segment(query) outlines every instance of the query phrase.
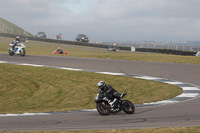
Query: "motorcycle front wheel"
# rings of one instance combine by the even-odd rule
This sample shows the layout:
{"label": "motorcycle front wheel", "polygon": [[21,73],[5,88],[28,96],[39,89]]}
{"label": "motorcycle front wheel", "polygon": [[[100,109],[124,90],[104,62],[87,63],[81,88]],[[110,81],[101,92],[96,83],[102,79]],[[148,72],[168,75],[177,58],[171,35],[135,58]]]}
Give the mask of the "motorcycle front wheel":
{"label": "motorcycle front wheel", "polygon": [[25,49],[22,49],[20,53],[21,56],[25,56]]}
{"label": "motorcycle front wheel", "polygon": [[123,109],[124,112],[128,114],[133,114],[135,111],[135,107],[133,103],[127,100],[125,100],[123,104],[124,108]]}
{"label": "motorcycle front wheel", "polygon": [[102,115],[109,115],[110,111],[110,106],[107,102],[101,101],[102,102],[98,102],[96,105],[97,111]]}

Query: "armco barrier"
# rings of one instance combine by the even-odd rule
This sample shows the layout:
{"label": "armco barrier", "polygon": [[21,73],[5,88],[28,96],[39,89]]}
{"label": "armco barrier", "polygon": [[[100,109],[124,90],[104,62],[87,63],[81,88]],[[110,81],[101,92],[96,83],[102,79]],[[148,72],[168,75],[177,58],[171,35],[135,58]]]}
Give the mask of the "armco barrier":
{"label": "armco barrier", "polygon": [[169,54],[178,55],[193,56],[197,53],[196,52],[188,51],[175,50],[171,49],[158,49],[144,48],[136,48],[136,51],[144,52],[148,52],[161,53]]}
{"label": "armco barrier", "polygon": [[[58,43],[74,45],[85,46],[95,47],[104,48],[108,48],[108,45],[102,44],[91,43],[81,42],[71,41],[63,40],[59,40],[43,38],[30,37],[22,36],[22,38],[27,38],[29,40],[40,41],[47,42]],[[184,51],[169,49],[160,49],[144,48],[136,48],[136,51],[141,52],[146,52],[161,53],[177,55],[193,56],[197,53],[195,52],[188,51]],[[15,38],[17,36],[13,34],[1,33],[0,33],[0,36],[7,37]],[[131,51],[131,47],[119,46],[119,49],[122,50]]]}
{"label": "armco barrier", "polygon": [[1,33],[0,33],[0,36],[7,37],[15,38],[17,36],[13,34]]}

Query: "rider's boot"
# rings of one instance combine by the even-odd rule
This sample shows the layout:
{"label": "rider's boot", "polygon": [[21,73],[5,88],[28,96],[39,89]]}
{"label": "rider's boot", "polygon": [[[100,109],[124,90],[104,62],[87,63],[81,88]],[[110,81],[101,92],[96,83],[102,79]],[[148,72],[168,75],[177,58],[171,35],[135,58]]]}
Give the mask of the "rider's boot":
{"label": "rider's boot", "polygon": [[107,101],[108,101],[109,105],[113,108],[116,108],[117,106],[117,104],[119,100],[116,98],[114,100],[110,100],[106,97],[102,98]]}
{"label": "rider's boot", "polygon": [[106,100],[112,108],[114,105],[113,103],[115,102],[115,98],[113,101],[108,99],[107,97],[104,97],[103,100]]}
{"label": "rider's boot", "polygon": [[118,104],[119,101],[116,97],[114,100],[109,102],[109,103],[112,108],[116,108]]}

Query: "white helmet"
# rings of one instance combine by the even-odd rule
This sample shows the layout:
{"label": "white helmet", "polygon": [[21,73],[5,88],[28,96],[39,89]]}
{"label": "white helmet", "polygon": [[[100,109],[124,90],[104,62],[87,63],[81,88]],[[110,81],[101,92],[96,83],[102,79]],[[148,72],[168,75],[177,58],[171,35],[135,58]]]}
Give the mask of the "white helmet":
{"label": "white helmet", "polygon": [[104,81],[101,81],[96,85],[100,88],[98,89],[103,89],[106,83]]}

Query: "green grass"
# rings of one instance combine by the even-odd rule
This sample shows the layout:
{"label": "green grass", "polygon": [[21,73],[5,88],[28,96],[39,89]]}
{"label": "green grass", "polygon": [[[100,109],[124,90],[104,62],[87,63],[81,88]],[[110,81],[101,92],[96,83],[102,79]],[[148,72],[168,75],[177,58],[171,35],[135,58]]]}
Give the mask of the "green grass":
{"label": "green grass", "polygon": [[106,75],[87,72],[81,72],[48,68],[43,68],[27,66],[22,66],[10,64],[0,64],[0,71],[1,75],[0,80],[0,113],[12,113],[35,112],[43,112],[66,111],[73,110],[90,109],[94,109],[95,107],[94,97],[98,89],[96,85],[101,79],[112,85],[116,89],[120,92],[126,92],[129,94],[125,97],[136,104],[158,101],[171,98],[182,93],[182,89],[175,86],[158,82],[132,78],[133,77]]}
{"label": "green grass", "polygon": [[[175,128],[156,128],[140,129],[136,129],[120,130],[101,130],[85,131],[41,131],[25,132],[28,133],[200,133],[200,127],[179,127]],[[14,133],[26,133],[24,132],[11,132]],[[12,133],[10,132],[3,132],[6,133]]]}
{"label": "green grass", "polygon": [[[177,63],[197,64],[200,64],[200,58],[195,56],[185,56],[173,55],[163,54],[139,52],[135,52],[135,53],[128,51],[119,52],[115,52],[101,51],[106,49],[92,47],[92,49],[86,49],[91,47],[78,46],[72,45],[59,44],[43,42],[31,41],[28,42],[30,43],[26,43],[27,46],[26,51],[27,49],[27,54],[38,55],[44,55],[61,56],[80,57],[98,58],[111,59],[127,60],[144,61],[162,62]],[[0,40],[0,53],[7,53],[8,51],[9,43],[11,42],[7,41],[10,38],[4,38],[0,37],[0,38],[4,39],[4,40]],[[68,54],[66,55],[53,55],[52,52],[56,50],[59,46],[62,50],[68,52]]]}

